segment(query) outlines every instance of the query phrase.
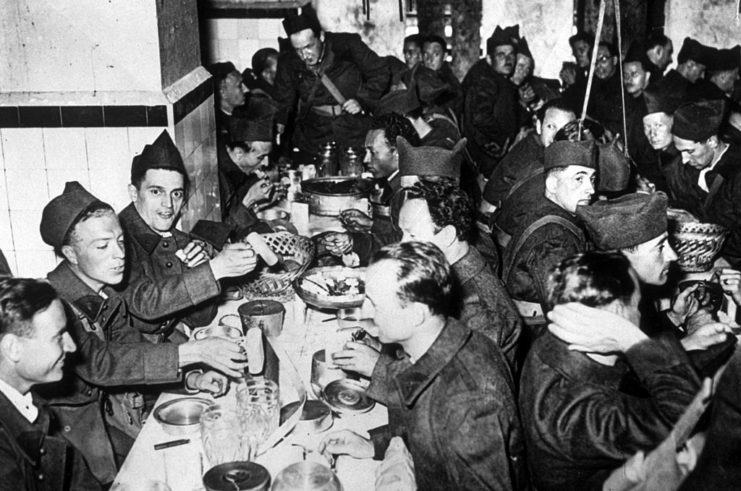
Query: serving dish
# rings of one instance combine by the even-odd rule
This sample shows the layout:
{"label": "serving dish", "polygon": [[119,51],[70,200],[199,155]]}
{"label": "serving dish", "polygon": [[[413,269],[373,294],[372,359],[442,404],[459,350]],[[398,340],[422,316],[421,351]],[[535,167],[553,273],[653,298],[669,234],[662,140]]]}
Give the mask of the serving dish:
{"label": "serving dish", "polygon": [[207,399],[199,397],[186,397],[168,401],[158,406],[154,411],[154,418],[162,427],[165,432],[170,435],[177,436],[191,434],[200,430],[200,418],[202,413],[206,408],[211,406],[213,402]]}
{"label": "serving dish", "polygon": [[298,296],[308,304],[318,308],[327,309],[335,309],[361,307],[365,297],[365,282],[366,268],[350,268],[342,266],[325,266],[310,269],[294,282],[294,287]]}

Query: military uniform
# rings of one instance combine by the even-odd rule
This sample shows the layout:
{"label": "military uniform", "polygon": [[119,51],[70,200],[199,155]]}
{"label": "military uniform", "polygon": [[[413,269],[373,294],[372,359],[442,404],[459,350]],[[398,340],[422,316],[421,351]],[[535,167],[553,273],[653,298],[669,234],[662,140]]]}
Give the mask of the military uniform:
{"label": "military uniform", "polygon": [[358,34],[326,32],[324,36],[324,51],[317,71],[309,69],[293,49],[280,55],[275,84],[276,99],[279,107],[277,123],[285,125],[293,113],[298,115],[294,145],[304,152],[315,155],[319,152],[323,143],[334,140],[341,147],[351,146],[362,149],[371,118],[366,114],[349,114],[343,112],[338,102],[320,80],[320,73],[325,73],[346,99],[356,99],[366,111],[370,111],[389,85],[390,73],[387,64],[361,40]]}
{"label": "military uniform", "polygon": [[149,340],[159,340],[170,335],[176,323],[181,319],[190,327],[207,326],[216,315],[217,307],[215,300],[221,291],[219,283],[214,277],[209,264],[205,262],[193,268],[187,268],[174,253],[183,248],[192,240],[188,234],[173,228],[170,237],[165,237],[153,231],[144,221],[132,202],[118,216],[126,235],[128,279],[122,293],[130,309],[135,327],[148,335]]}
{"label": "military uniform", "polygon": [[515,138],[519,129],[517,121],[518,103],[518,96],[516,88],[509,80],[495,71],[483,58],[473,65],[463,81],[462,88],[464,95],[463,112],[461,125],[463,135],[469,139],[469,150],[481,173],[485,175],[490,175]]}
{"label": "military uniform", "polygon": [[490,176],[484,189],[483,196],[489,203],[498,206],[509,196],[512,189],[517,183],[532,176],[534,171],[542,170],[544,153],[545,149],[538,134],[534,131],[530,131],[525,137],[516,144],[512,148],[502,160]]}

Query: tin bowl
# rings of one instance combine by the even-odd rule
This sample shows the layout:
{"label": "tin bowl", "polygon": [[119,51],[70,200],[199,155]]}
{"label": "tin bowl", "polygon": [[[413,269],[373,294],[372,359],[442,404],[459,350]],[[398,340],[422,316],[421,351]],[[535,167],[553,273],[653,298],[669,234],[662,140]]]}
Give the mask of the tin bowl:
{"label": "tin bowl", "polygon": [[214,403],[207,399],[199,397],[187,397],[168,401],[158,406],[154,411],[154,417],[160,424],[165,432],[169,435],[178,436],[196,433],[200,430],[200,419],[202,412]]}
{"label": "tin bowl", "polygon": [[[332,413],[329,407],[319,400],[307,400],[305,404],[300,418],[294,428],[293,432],[297,434],[313,434],[323,432],[330,428],[333,423]],[[299,401],[288,404],[281,409],[281,424],[299,407]]]}
{"label": "tin bowl", "polygon": [[[297,294],[304,302],[318,308],[329,309],[340,309],[361,307],[365,298],[364,285],[366,273],[366,268],[351,268],[340,266],[325,266],[311,269],[307,271],[300,277],[295,280],[294,287]],[[335,281],[353,278],[359,280],[363,289],[358,294],[344,295],[332,295],[328,292],[320,292],[315,289],[308,289],[313,277],[320,276]]]}
{"label": "tin bowl", "polygon": [[343,488],[337,476],[328,467],[313,461],[300,461],[292,464],[280,471],[274,480],[271,490],[274,491],[342,491]]}

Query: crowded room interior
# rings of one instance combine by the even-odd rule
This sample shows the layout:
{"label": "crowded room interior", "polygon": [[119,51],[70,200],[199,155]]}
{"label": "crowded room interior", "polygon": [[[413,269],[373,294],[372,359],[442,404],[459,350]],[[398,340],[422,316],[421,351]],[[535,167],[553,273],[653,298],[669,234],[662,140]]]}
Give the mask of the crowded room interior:
{"label": "crowded room interior", "polygon": [[0,491],[410,491],[417,490],[616,491],[741,490],[741,134],[741,2],[727,0],[0,0],[0,407]]}

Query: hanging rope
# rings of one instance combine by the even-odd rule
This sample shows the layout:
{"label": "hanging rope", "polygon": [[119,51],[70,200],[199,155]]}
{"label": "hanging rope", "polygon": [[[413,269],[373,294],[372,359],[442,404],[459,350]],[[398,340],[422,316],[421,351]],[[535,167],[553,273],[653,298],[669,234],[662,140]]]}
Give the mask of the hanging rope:
{"label": "hanging rope", "polygon": [[628,147],[627,130],[626,111],[624,81],[624,77],[622,61],[621,13],[620,12],[619,0],[614,0],[615,17],[616,21],[617,37],[618,61],[620,78],[621,98],[621,105],[623,129],[624,154],[627,158],[628,155]]}
{"label": "hanging rope", "polygon": [[[597,50],[595,46],[592,50],[592,54],[587,85],[581,116],[579,122],[579,137],[581,137],[583,121],[586,117],[587,109],[589,101],[597,58]],[[605,0],[601,0],[599,9],[597,29],[595,33],[595,43],[599,43],[604,22],[605,10]]]}

